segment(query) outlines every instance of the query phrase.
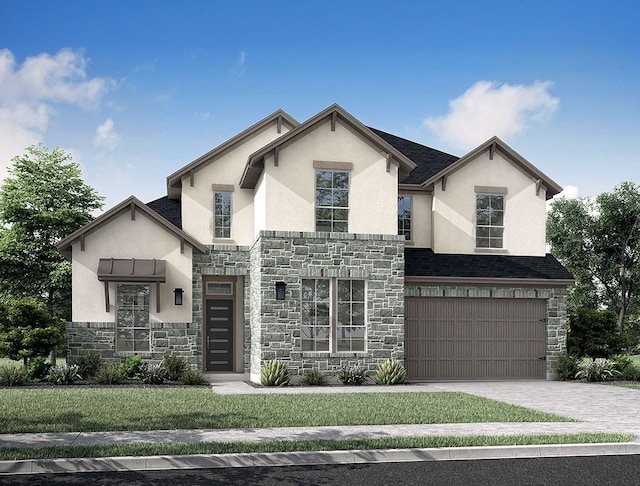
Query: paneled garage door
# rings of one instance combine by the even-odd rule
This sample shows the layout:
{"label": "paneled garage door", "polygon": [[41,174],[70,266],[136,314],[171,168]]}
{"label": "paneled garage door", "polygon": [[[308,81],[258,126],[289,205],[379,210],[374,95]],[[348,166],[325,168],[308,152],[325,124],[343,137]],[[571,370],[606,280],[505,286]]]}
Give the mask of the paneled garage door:
{"label": "paneled garage door", "polygon": [[545,300],[529,299],[482,299],[410,297],[406,299],[405,351],[407,372],[409,380],[495,380],[518,379],[544,379],[546,375],[546,363],[544,359],[546,351],[546,304]]}

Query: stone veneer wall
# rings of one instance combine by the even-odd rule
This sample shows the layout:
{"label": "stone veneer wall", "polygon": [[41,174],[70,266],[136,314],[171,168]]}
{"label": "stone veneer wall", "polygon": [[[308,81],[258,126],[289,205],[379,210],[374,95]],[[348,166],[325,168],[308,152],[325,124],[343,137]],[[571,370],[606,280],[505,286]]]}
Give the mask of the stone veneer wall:
{"label": "stone veneer wall", "polygon": [[[266,361],[276,359],[285,361],[293,375],[300,375],[311,369],[335,372],[344,364],[359,362],[372,371],[388,358],[402,360],[404,356],[404,238],[394,235],[368,235],[337,233],[314,233],[261,231],[250,251],[250,288],[251,314],[251,379],[258,382],[261,366]],[[364,352],[346,352],[334,353],[301,351],[301,279],[306,278],[328,278],[333,277],[366,280],[366,347]],[[275,283],[281,281],[287,283],[285,300],[275,300]]]}
{"label": "stone veneer wall", "polygon": [[556,379],[555,366],[559,355],[566,350],[567,324],[567,308],[566,303],[568,291],[566,287],[519,287],[495,286],[435,285],[408,283],[405,287],[405,295],[408,297],[487,298],[514,299],[546,299],[547,319],[547,338],[546,367],[547,379]]}
{"label": "stone veneer wall", "polygon": [[249,312],[251,305],[249,287],[250,283],[249,272],[249,246],[216,244],[208,247],[208,253],[204,254],[193,251],[192,278],[192,295],[193,327],[197,329],[200,337],[197,352],[197,357],[199,369],[203,369],[203,287],[203,276],[244,276],[244,301],[243,305],[244,311],[243,334],[243,372],[248,372],[250,359],[250,317]]}
{"label": "stone veneer wall", "polygon": [[172,351],[186,358],[191,365],[197,365],[197,351],[200,340],[200,332],[188,323],[170,323],[151,321],[151,347],[149,352],[119,352],[115,350],[116,330],[116,322],[68,322],[66,327],[67,343],[67,360],[71,362],[82,353],[93,351],[99,352],[104,362],[119,363],[129,355],[138,354],[146,361],[158,363],[162,360],[165,352]]}

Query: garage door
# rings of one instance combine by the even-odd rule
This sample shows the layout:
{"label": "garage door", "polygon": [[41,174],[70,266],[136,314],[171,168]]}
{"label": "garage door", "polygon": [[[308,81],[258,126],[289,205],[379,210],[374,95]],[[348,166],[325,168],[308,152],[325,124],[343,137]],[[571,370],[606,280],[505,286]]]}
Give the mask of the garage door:
{"label": "garage door", "polygon": [[412,380],[477,380],[544,379],[546,375],[546,363],[544,359],[546,352],[546,304],[545,300],[523,299],[492,299],[428,298],[414,297],[406,299],[405,353],[408,378]]}

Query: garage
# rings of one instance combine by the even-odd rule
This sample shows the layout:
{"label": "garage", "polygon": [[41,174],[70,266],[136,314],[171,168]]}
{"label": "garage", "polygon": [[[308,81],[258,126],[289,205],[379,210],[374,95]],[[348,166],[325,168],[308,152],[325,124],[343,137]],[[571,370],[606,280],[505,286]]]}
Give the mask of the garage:
{"label": "garage", "polygon": [[546,379],[546,301],[541,299],[447,298],[407,297],[405,304],[405,354],[408,379],[415,381],[424,380],[498,380],[521,379]]}

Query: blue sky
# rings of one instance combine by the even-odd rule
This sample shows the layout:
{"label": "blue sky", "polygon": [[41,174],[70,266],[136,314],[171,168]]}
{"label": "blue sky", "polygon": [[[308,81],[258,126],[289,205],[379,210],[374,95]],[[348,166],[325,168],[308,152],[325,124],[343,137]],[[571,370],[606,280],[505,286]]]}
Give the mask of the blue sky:
{"label": "blue sky", "polygon": [[280,107],[301,122],[335,102],[366,124],[459,156],[496,134],[574,195],[588,196],[611,190],[622,180],[640,181],[640,6],[631,1],[440,2],[418,1],[230,2],[200,1],[4,1],[0,21],[0,177],[6,176],[6,165],[29,144],[38,142],[70,151],[82,168],[86,181],[107,197],[107,209],[133,193],[146,202],[166,194],[166,176]]}

